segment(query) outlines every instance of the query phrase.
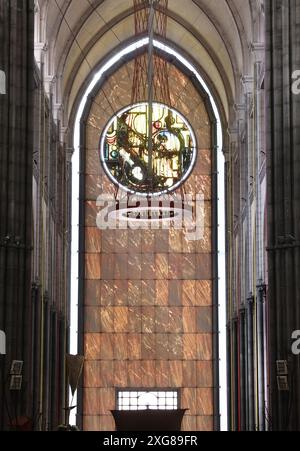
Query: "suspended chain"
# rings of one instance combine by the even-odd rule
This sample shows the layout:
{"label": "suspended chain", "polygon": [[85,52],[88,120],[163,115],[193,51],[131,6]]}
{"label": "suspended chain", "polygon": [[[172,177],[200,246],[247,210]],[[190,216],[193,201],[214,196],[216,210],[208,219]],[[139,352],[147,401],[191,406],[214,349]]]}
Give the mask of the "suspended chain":
{"label": "suspended chain", "polygon": [[[168,66],[166,61],[154,53],[153,58],[153,91],[154,99],[170,106],[170,96],[168,72]],[[148,55],[145,53],[136,57],[134,65],[134,70],[132,90],[132,103],[137,103],[143,101],[147,101],[148,95]],[[135,33],[137,37],[141,35],[149,35],[149,17],[150,7],[149,0],[133,0],[134,5],[135,27]],[[154,34],[166,39],[167,27],[167,16],[168,0],[154,0],[153,4],[155,9],[154,24]]]}

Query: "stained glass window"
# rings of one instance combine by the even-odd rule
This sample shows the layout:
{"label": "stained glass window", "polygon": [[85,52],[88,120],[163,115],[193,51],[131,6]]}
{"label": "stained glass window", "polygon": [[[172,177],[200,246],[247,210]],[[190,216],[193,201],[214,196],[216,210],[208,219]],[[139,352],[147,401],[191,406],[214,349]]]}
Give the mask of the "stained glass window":
{"label": "stained glass window", "polygon": [[[115,184],[129,192],[143,195],[164,193],[173,191],[185,181],[192,171],[196,157],[196,144],[194,134],[188,122],[177,112],[162,104],[154,103],[152,110],[152,123],[149,128],[149,107],[147,103],[142,103],[128,108],[122,111],[111,119],[101,139],[101,159],[106,173]],[[150,142],[149,133],[152,124],[152,136]]]}

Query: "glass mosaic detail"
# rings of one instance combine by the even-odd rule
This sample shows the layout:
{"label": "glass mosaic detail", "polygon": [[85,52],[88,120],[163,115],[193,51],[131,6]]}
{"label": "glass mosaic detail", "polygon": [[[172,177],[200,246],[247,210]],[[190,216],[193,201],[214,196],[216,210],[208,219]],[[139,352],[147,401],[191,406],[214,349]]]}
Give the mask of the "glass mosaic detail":
{"label": "glass mosaic detail", "polygon": [[149,107],[147,103],[142,103],[122,111],[111,119],[103,134],[101,141],[101,160],[106,173],[112,181],[122,189],[128,192],[144,195],[153,194],[160,194],[173,191],[185,181],[191,173],[196,159],[196,143],[193,131],[182,115],[162,104],[154,103],[152,110],[152,150],[150,145],[149,134]]}

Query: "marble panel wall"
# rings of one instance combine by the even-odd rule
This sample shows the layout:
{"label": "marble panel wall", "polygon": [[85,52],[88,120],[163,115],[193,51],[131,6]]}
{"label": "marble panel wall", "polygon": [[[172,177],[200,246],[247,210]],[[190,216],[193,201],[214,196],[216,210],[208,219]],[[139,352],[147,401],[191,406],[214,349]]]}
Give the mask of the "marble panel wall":
{"label": "marble panel wall", "polygon": [[96,198],[103,193],[115,193],[115,187],[103,172],[99,157],[99,140],[104,126],[115,111],[129,104],[133,66],[130,62],[116,72],[104,87],[115,109],[111,111],[101,89],[94,100],[86,126],[85,167],[85,254],[82,262],[85,266],[84,305],[84,348],[85,360],[83,391],[84,430],[114,430],[114,424],[110,411],[116,407],[116,388],[159,388],[180,389],[181,407],[189,409],[184,419],[183,431],[197,430],[206,431],[213,429],[213,390],[212,309],[212,242],[211,201],[212,197],[211,128],[205,104],[190,81],[173,66],[169,65],[172,105],[184,114],[194,129],[197,138],[198,152],[194,170],[184,187],[185,192],[191,194],[203,193],[205,197],[205,228],[203,240],[189,241],[183,230],[112,230],[100,231],[96,226],[96,217],[99,210],[96,205]]}

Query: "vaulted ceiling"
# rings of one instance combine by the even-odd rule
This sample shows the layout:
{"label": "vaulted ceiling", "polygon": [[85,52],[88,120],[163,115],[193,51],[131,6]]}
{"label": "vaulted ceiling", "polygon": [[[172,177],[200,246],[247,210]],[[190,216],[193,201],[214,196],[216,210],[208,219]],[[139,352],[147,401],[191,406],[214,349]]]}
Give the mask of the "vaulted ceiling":
{"label": "vaulted ceiling", "polygon": [[[194,62],[217,95],[228,123],[235,105],[242,103],[243,89],[243,82],[253,78],[253,64],[263,45],[263,0],[169,0],[167,42]],[[134,13],[132,0],[36,0],[36,42],[37,56],[43,48],[47,78],[55,85],[55,102],[58,106],[63,105],[63,116],[66,125],[78,96],[81,92],[84,83],[101,61],[111,55],[115,50],[134,38]]]}

